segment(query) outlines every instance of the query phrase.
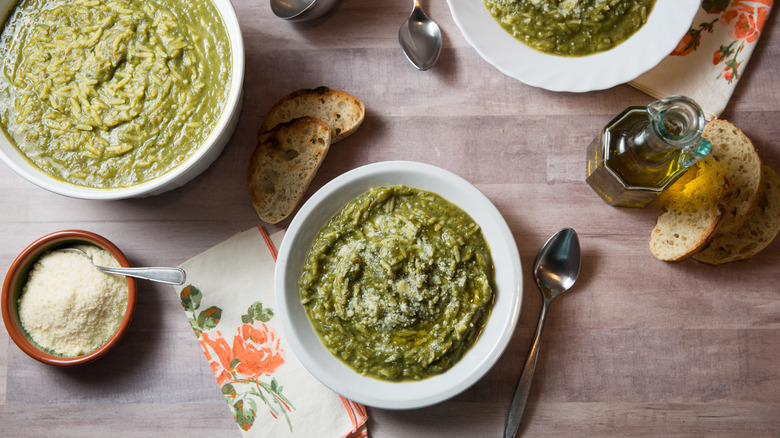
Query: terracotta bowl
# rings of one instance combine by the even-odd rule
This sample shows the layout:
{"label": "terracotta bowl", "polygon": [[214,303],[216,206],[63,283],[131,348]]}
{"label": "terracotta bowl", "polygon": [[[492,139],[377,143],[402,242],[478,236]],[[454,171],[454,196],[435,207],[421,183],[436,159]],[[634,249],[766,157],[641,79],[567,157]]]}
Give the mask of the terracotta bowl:
{"label": "terracotta bowl", "polygon": [[97,349],[86,354],[73,357],[58,356],[45,351],[32,341],[22,326],[18,314],[18,301],[30,271],[37,260],[48,251],[79,244],[90,244],[108,250],[123,268],[131,266],[126,257],[113,243],[103,237],[91,232],[79,230],[63,230],[46,235],[33,242],[19,254],[10,267],[4,280],[2,290],[2,316],[7,332],[19,348],[31,357],[43,363],[63,367],[81,365],[92,361],[102,356],[118,343],[129,327],[135,310],[136,284],[132,278],[127,277],[128,297],[125,313],[118,329],[108,341]]}

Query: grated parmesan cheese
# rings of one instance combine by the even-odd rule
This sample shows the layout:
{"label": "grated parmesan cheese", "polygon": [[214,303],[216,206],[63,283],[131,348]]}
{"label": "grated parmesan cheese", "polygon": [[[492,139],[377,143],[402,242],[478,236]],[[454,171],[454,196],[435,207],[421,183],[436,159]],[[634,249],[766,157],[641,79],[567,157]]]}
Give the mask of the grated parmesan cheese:
{"label": "grated parmesan cheese", "polygon": [[[101,273],[87,257],[72,252],[53,251],[45,254],[35,263],[18,303],[21,325],[38,345],[56,354],[67,357],[79,356],[95,350],[111,338],[118,328],[126,309],[128,294],[126,277]],[[95,265],[119,267],[118,262],[105,250],[89,245],[75,246],[92,255]]]}
{"label": "grated parmesan cheese", "polygon": [[388,380],[415,380],[441,373],[450,368],[476,340],[489,315],[493,300],[492,271],[489,248],[478,224],[463,210],[436,194],[404,186],[372,188],[351,201],[328,222],[319,233],[307,255],[307,260],[299,283],[302,302],[313,325],[328,349],[361,374]]}

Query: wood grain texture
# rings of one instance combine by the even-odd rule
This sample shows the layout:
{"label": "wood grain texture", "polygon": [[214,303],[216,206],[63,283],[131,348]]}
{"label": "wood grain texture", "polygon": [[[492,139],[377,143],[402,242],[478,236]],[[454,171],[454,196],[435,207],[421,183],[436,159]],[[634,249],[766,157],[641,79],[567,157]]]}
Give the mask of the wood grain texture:
{"label": "wood grain texture", "polygon": [[[117,244],[135,265],[176,265],[258,222],[245,185],[245,170],[262,118],[273,103],[289,91],[323,85],[351,92],[367,104],[366,121],[354,135],[332,147],[306,197],[333,178],[360,165],[385,160],[415,160],[437,165],[469,179],[493,201],[509,223],[521,255],[525,278],[521,319],[508,348],[494,368],[477,384],[448,402],[414,411],[369,410],[371,437],[493,437],[501,435],[511,398],[534,331],[542,301],[529,272],[539,246],[560,227],[574,227],[580,235],[583,252],[582,276],[572,291],[552,304],[529,404],[521,429],[525,436],[584,437],[774,437],[780,431],[780,240],[749,261],[714,267],[692,261],[670,264],[653,259],[646,245],[659,211],[608,208],[584,182],[584,150],[597,131],[625,106],[647,104],[653,99],[626,85],[584,94],[555,93],[529,87],[505,76],[481,59],[460,34],[443,0],[422,2],[427,12],[439,22],[445,37],[440,61],[430,72],[418,72],[405,60],[397,44],[397,29],[411,10],[411,2],[344,0],[335,12],[314,23],[294,24],[275,19],[266,1],[234,0],[247,50],[244,106],[234,137],[214,165],[184,187],[156,197],[112,202],[80,201],[47,193],[0,164],[0,269],[4,271],[23,247],[45,233],[75,227],[99,233]],[[65,370],[45,366],[23,355],[0,326],[0,436],[240,436],[172,288],[141,282],[136,317],[125,340],[108,356],[88,366]],[[723,117],[737,124],[755,143],[765,164],[780,172],[780,28],[776,12],[770,15],[764,34]],[[289,219],[267,230],[287,227]]]}

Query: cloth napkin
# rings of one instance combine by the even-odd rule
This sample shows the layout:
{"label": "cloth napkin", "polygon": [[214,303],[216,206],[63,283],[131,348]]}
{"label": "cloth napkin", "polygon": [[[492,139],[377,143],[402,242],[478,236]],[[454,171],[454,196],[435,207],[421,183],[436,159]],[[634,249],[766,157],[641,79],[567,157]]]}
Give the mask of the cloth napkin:
{"label": "cloth napkin", "polygon": [[674,95],[688,96],[699,103],[709,119],[718,117],[725,108],[742,74],[758,41],[773,5],[773,0],[703,0],[701,7],[695,17],[691,27],[673,52],[654,68],[628,84],[654,97],[662,98]]}
{"label": "cloth napkin", "polygon": [[240,233],[185,262],[181,266],[187,273],[187,284],[175,288],[194,332],[243,437],[323,437],[367,437],[365,406],[348,400],[331,391],[308,373],[290,349],[282,334],[279,316],[275,314],[275,303],[273,290],[276,249],[283,237],[282,231],[269,235],[260,226]]}

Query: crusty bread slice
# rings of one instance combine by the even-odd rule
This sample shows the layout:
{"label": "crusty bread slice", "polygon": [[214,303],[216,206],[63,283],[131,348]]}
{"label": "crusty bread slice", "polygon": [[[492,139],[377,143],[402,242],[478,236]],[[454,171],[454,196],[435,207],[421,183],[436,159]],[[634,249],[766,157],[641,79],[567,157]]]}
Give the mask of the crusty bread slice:
{"label": "crusty bread slice", "polygon": [[739,230],[730,232],[718,232],[706,248],[693,256],[695,260],[706,263],[716,265],[750,258],[768,246],[775,238],[780,230],[780,179],[776,173],[767,166],[762,166],[764,186],[758,204],[746,221]]}
{"label": "crusty bread slice", "polygon": [[668,261],[675,261],[684,259],[689,257],[701,249],[708,243],[724,216],[724,207],[721,201],[728,189],[729,182],[724,171],[717,167],[708,169],[688,183],[683,190],[672,195],[668,200],[664,211],[659,217],[656,225],[651,232],[650,251],[658,259]]}
{"label": "crusty bread slice", "polygon": [[307,116],[319,118],[327,123],[331,130],[331,142],[335,143],[350,135],[362,124],[365,114],[365,106],[363,102],[346,92],[322,86],[314,89],[304,89],[293,92],[278,101],[269,111],[261,128],[261,132],[266,132],[272,129],[277,125],[298,118]]}
{"label": "crusty bread slice", "polygon": [[250,160],[247,174],[251,201],[260,219],[268,223],[274,224],[283,220],[293,212],[328,152],[330,144],[330,130],[324,121],[312,117],[304,117],[279,125],[267,133],[261,133]]}
{"label": "crusty bread slice", "polygon": [[725,215],[719,230],[723,232],[735,231],[739,229],[757,203],[760,193],[762,171],[760,158],[754,146],[748,137],[736,126],[726,120],[714,120],[706,125],[702,135],[712,143],[711,153],[703,160],[705,164],[719,163],[725,171],[730,187],[723,200],[725,208]]}

